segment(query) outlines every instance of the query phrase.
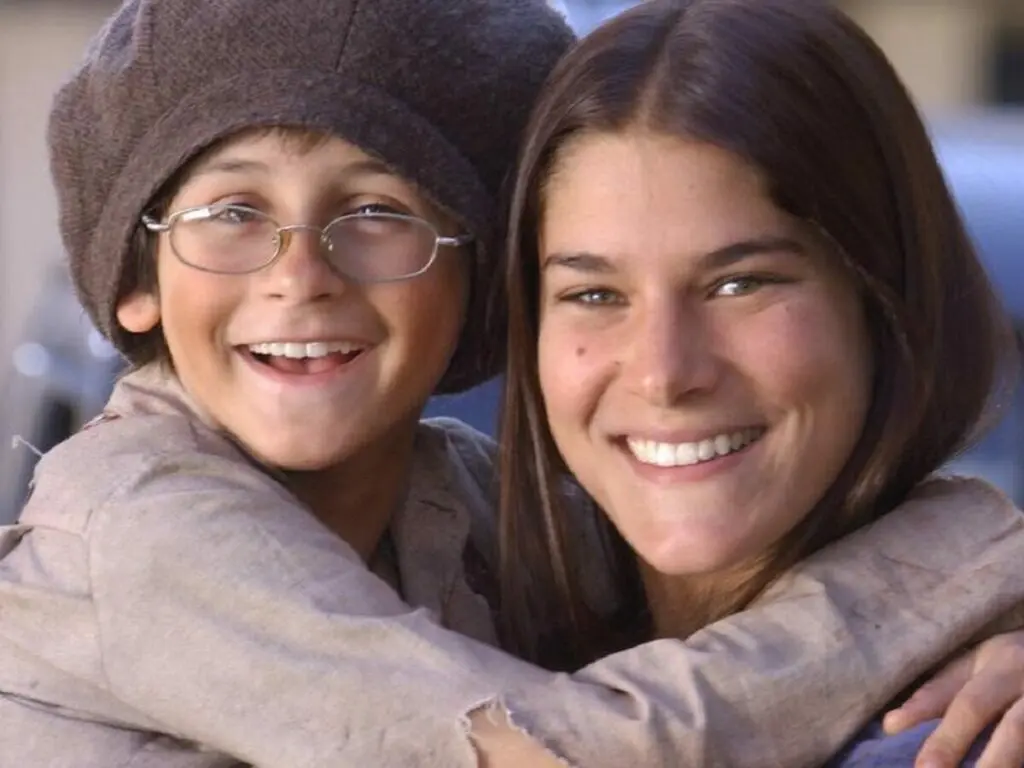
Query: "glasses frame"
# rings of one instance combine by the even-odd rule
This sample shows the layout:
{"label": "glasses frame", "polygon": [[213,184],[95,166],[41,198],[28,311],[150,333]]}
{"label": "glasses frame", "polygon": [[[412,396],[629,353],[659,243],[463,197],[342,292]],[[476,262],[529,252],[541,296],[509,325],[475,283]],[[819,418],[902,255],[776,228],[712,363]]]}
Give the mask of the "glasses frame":
{"label": "glasses frame", "polygon": [[[424,218],[409,214],[384,212],[378,213],[351,213],[337,217],[323,226],[303,224],[280,226],[274,218],[254,208],[236,204],[212,204],[184,208],[168,214],[162,221],[148,214],[142,214],[141,222],[147,231],[156,234],[167,234],[172,253],[184,265],[197,270],[213,274],[230,275],[246,275],[258,272],[271,266],[287,251],[294,233],[304,231],[317,233],[321,249],[320,254],[333,272],[344,279],[366,284],[398,282],[418,277],[428,271],[435,261],[441,247],[462,247],[473,242],[474,237],[468,233],[454,236],[445,236],[440,234],[434,224]],[[424,226],[435,236],[432,253],[424,266],[415,272],[394,277],[366,279],[348,275],[323,254],[333,246],[327,234],[328,230],[340,222],[356,219],[366,219],[411,222],[419,226]],[[237,209],[258,214],[274,225],[277,247],[272,257],[256,267],[239,271],[220,270],[198,265],[190,261],[179,252],[171,232],[176,223],[188,215],[218,210]]]}

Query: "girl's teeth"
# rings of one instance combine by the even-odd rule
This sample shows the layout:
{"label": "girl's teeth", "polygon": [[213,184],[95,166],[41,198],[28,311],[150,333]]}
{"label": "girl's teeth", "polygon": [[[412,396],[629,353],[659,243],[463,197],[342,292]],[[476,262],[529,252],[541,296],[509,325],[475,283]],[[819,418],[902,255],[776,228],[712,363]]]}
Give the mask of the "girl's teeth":
{"label": "girl's teeth", "polygon": [[669,444],[656,444],[654,451],[655,463],[661,466],[671,466],[675,461],[675,447]]}
{"label": "girl's teeth", "polygon": [[698,448],[697,452],[699,461],[706,461],[712,458],[716,455],[715,442],[714,440],[703,440],[698,443]]}
{"label": "girl's teeth", "polygon": [[635,457],[644,463],[665,467],[693,465],[720,456],[724,456],[743,448],[760,438],[764,430],[758,429],[749,429],[730,433],[725,433],[697,442],[674,444],[631,438],[627,440],[628,447]]}
{"label": "girl's teeth", "polygon": [[698,452],[696,444],[692,443],[684,443],[675,447],[675,463],[684,466],[694,464],[698,462]]}

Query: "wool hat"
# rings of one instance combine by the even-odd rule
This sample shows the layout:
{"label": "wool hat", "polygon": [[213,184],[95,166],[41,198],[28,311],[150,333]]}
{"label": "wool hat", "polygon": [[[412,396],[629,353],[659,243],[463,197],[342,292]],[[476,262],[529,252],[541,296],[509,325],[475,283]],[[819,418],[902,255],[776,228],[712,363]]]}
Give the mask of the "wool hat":
{"label": "wool hat", "polygon": [[467,327],[439,391],[456,392],[492,376],[503,359],[504,330],[484,323],[501,244],[499,197],[532,104],[548,73],[574,40],[566,21],[543,0],[127,0],[89,45],[84,61],[56,96],[48,129],[51,167],[58,195],[61,232],[79,299],[96,325],[130,361],[140,339],[121,328],[114,316],[118,299],[136,285],[128,247],[146,205],[174,173],[205,147],[242,129],[265,126],[291,126],[327,132],[352,142],[414,183],[476,239]]}

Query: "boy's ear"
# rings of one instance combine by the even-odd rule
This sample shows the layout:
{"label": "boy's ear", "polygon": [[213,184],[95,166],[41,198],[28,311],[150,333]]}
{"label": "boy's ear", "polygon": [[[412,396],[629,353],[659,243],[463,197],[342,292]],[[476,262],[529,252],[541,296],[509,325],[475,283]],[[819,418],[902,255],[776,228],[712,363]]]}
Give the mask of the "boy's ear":
{"label": "boy's ear", "polygon": [[161,318],[159,297],[152,292],[137,290],[124,297],[119,303],[116,310],[116,316],[119,323],[124,329],[132,333],[139,334],[147,333],[157,327]]}

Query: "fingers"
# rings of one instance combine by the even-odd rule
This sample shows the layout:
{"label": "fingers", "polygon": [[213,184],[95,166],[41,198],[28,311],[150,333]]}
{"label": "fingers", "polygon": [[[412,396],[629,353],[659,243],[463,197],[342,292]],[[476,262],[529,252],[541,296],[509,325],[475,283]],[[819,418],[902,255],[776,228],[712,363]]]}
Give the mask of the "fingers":
{"label": "fingers", "polygon": [[882,725],[885,733],[891,735],[900,732],[924,722],[941,717],[946,711],[958,693],[965,687],[974,672],[975,655],[973,652],[960,657],[949,664],[928,682],[918,688],[912,696],[898,708],[890,711],[884,716]]}
{"label": "fingers", "polygon": [[1024,698],[1016,702],[1005,714],[989,740],[980,758],[976,764],[976,768],[1006,768],[1024,766]]}
{"label": "fingers", "polygon": [[[941,722],[924,743],[915,762],[915,768],[956,768],[982,731],[996,720],[1020,696],[1020,684],[1015,674],[1007,674],[1006,670],[990,666],[978,672],[954,698]],[[1006,739],[1011,746],[1015,743],[1010,734]],[[1006,733],[1013,734],[1011,725]],[[1001,766],[1014,765],[1001,762]]]}

